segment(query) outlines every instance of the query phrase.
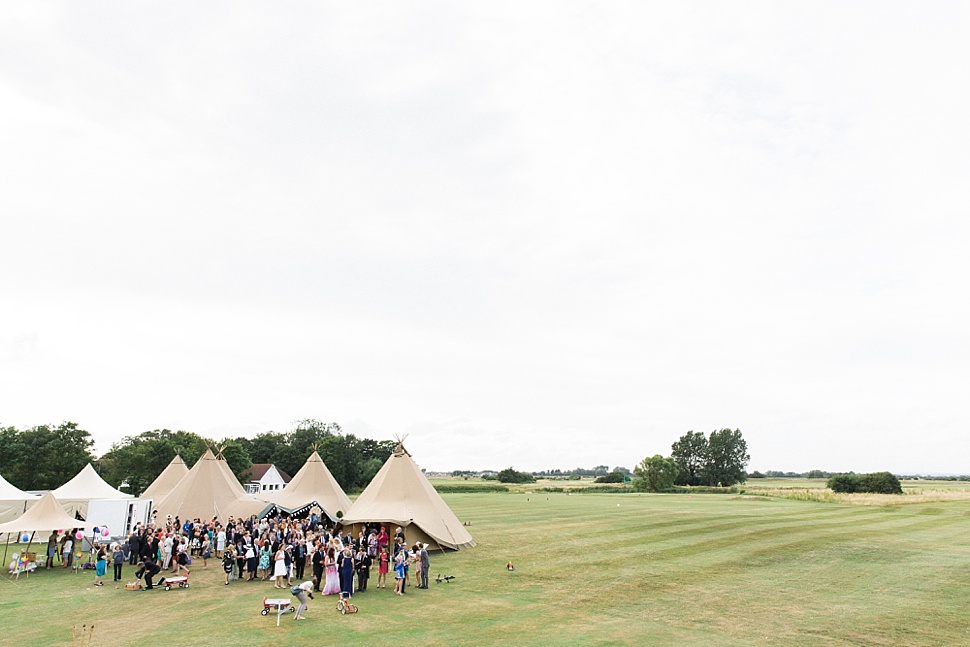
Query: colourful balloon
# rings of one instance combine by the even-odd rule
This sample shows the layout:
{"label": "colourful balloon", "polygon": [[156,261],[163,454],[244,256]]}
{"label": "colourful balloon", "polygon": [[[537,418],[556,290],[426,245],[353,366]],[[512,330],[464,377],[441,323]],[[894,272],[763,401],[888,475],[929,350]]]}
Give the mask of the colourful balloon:
{"label": "colourful balloon", "polygon": [[21,538],[21,543],[25,543],[29,542],[30,538],[29,534],[25,533],[24,533]]}
{"label": "colourful balloon", "polygon": [[75,535],[75,538],[79,540],[80,540],[83,538],[83,534],[81,531],[77,531]]}
{"label": "colourful balloon", "polygon": [[105,527],[102,529],[102,533],[105,538],[110,537],[109,529],[106,527]]}

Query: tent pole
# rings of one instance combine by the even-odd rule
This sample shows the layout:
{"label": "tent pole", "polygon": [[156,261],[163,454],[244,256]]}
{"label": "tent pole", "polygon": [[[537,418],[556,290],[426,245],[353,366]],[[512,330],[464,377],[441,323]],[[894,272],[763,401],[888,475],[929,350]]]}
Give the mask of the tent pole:
{"label": "tent pole", "polygon": [[10,533],[8,532],[7,534],[5,548],[3,563],[4,564],[6,564],[7,555],[7,551],[9,546]]}

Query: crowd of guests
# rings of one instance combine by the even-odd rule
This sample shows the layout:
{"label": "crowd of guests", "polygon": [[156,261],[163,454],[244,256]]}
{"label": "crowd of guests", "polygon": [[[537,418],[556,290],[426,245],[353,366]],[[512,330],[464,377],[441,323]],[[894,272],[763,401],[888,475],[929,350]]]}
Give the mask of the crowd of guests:
{"label": "crowd of guests", "polygon": [[[220,561],[225,575],[224,584],[228,586],[232,581],[273,582],[275,588],[290,588],[305,609],[305,594],[339,595],[349,599],[354,593],[367,591],[373,569],[377,570],[376,588],[387,588],[387,576],[393,572],[394,592],[402,596],[413,579],[415,588],[427,589],[429,562],[427,544],[415,543],[409,546],[402,528],[398,527],[391,536],[386,527],[376,524],[363,529],[355,536],[315,514],[304,520],[280,517],[261,519],[194,520],[183,521],[176,517],[159,520],[155,517],[147,527],[137,527],[124,544],[104,549],[105,559],[109,553],[114,563],[116,582],[121,580],[121,564],[137,565],[136,577],[145,579],[145,589],[153,589],[153,579],[163,571],[188,575],[195,559],[201,559],[203,569],[208,568],[208,560],[214,558]],[[293,586],[293,580],[310,580]],[[295,618],[304,619],[300,608]]]}

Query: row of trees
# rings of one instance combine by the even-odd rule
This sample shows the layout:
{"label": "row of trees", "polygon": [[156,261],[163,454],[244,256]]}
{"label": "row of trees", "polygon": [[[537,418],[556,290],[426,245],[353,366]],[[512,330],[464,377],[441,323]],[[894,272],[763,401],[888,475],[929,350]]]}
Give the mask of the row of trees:
{"label": "row of trees", "polygon": [[145,490],[178,453],[189,466],[193,465],[209,447],[220,452],[240,482],[254,463],[272,463],[292,475],[298,471],[315,448],[342,488],[349,492],[365,487],[392,453],[396,443],[362,438],[343,432],[337,423],[307,419],[299,422],[288,432],[264,432],[253,438],[238,437],[213,440],[187,431],[155,430],[124,438],[98,459],[92,453],[94,442],[91,434],[69,421],[57,426],[44,425],[22,430],[11,427],[0,429],[0,473],[12,484],[24,490],[41,490],[57,488],[74,476],[88,463],[92,463],[104,479],[115,488],[127,481],[126,492],[136,496]]}
{"label": "row of trees", "polygon": [[127,437],[117,444],[102,458],[103,476],[109,483],[126,477],[130,487],[129,492],[137,495],[151,483],[178,452],[188,465],[192,465],[204,452],[208,444],[221,452],[235,475],[242,481],[244,475],[254,463],[272,463],[292,476],[303,466],[308,457],[315,449],[345,492],[364,488],[390,456],[396,444],[392,441],[378,441],[344,433],[336,422],[323,422],[312,418],[299,421],[289,432],[264,432],[252,438],[239,437],[213,442],[189,432],[165,430],[146,432],[137,436]]}
{"label": "row of trees", "polygon": [[393,441],[381,441],[357,437],[353,434],[343,432],[336,422],[325,423],[314,419],[306,419],[297,423],[294,429],[285,433],[267,432],[250,439],[240,437],[235,439],[247,452],[254,463],[272,463],[292,475],[301,468],[310,454],[315,448],[337,481],[346,492],[364,488],[372,479],[391,455],[397,443]]}
{"label": "row of trees", "polygon": [[125,437],[122,441],[115,443],[96,465],[102,477],[114,487],[127,480],[127,492],[136,496],[140,495],[172,460],[177,453],[190,468],[210,447],[217,452],[221,451],[234,475],[241,481],[253,463],[246,449],[236,441],[228,438],[214,441],[192,432],[163,429],[144,432],[134,436]]}
{"label": "row of trees", "polygon": [[599,465],[592,468],[584,468],[580,467],[570,470],[565,471],[558,469],[533,472],[535,476],[547,478],[568,478],[597,477],[605,476],[613,472],[618,472],[626,475],[630,474],[630,470],[621,466],[614,467],[612,472],[607,465]]}
{"label": "row of trees", "polygon": [[691,486],[705,485],[712,486],[729,486],[745,481],[747,476],[745,469],[750,458],[746,443],[739,429],[723,429],[711,432],[708,437],[700,432],[689,431],[672,445],[670,458],[659,455],[646,458],[633,470],[638,478],[634,479],[634,488],[641,491],[663,492],[671,490],[674,485]]}
{"label": "row of trees", "polygon": [[831,477],[835,473],[816,469],[805,472],[767,470],[763,473],[756,470],[748,474],[748,478],[752,479],[769,478],[800,478],[819,479]]}

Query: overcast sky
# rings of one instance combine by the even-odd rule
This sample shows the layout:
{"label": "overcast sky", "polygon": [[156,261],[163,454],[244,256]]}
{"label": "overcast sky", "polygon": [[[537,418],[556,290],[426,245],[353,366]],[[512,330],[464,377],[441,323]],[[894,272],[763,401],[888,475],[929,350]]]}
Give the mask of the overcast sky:
{"label": "overcast sky", "polygon": [[752,469],[970,473],[970,342],[970,183],[970,10],[965,3],[676,2],[302,3],[10,2],[0,9],[0,424],[23,427],[72,419],[93,434],[99,454],[123,437],[156,428],[182,429],[215,438],[287,430],[301,417],[335,421],[358,435],[382,439],[408,433],[407,447],[425,469],[548,469],[633,464],[660,452],[686,432],[739,427],[748,442]]}

